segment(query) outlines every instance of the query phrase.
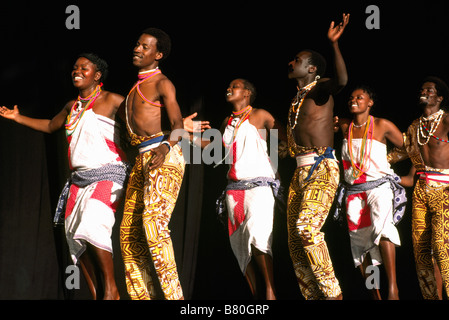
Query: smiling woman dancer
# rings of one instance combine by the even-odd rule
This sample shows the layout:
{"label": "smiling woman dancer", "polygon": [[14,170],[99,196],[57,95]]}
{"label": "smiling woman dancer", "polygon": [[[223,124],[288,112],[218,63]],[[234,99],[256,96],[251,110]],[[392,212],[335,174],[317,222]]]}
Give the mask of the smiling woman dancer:
{"label": "smiling woman dancer", "polygon": [[[107,74],[107,63],[93,53],[81,54],[74,64],[72,75],[72,83],[80,91],[77,99],[69,101],[53,119],[40,119],[30,118],[20,114],[17,105],[11,110],[5,107],[0,108],[0,115],[21,124],[49,134],[65,127],[69,148],[69,164],[72,174],[61,196],[58,208],[65,209],[65,216],[61,218],[65,225],[66,238],[74,265],[80,263],[93,298],[111,299],[120,299],[114,276],[111,233],[115,220],[114,213],[124,192],[123,185],[127,174],[124,154],[120,148],[120,137],[118,125],[115,121],[115,115],[124,98],[120,95],[103,90],[102,84]],[[102,277],[104,280],[104,289],[100,282]],[[96,276],[100,270],[103,277]],[[57,215],[54,222],[60,222]],[[100,291],[104,291],[104,295],[100,297]]]}
{"label": "smiling woman dancer", "polygon": [[[275,129],[279,131],[279,137],[285,136],[282,129],[269,112],[263,109],[251,107],[256,95],[255,85],[244,79],[234,79],[227,88],[226,101],[232,105],[232,114],[224,119],[221,129],[223,143],[230,158],[230,166],[227,174],[228,184],[218,202],[219,210],[228,212],[225,223],[228,231],[231,248],[237,260],[241,271],[245,277],[254,298],[259,299],[276,300],[273,273],[272,248],[272,233],[273,229],[275,200],[279,194],[280,181],[277,177],[277,173],[268,156],[265,130]],[[210,141],[191,135],[191,139],[195,145],[205,148],[209,145]],[[264,288],[260,287],[259,279],[264,284]]]}
{"label": "smiling woman dancer", "polygon": [[[341,207],[344,202],[349,231],[352,254],[355,266],[359,267],[363,276],[367,278],[366,268],[370,265],[378,265],[384,262],[389,284],[388,299],[393,300],[398,299],[398,290],[396,280],[395,255],[395,246],[400,246],[400,237],[395,225],[399,222],[405,209],[405,190],[398,184],[400,179],[392,170],[387,160],[387,140],[391,141],[396,147],[402,147],[403,143],[401,131],[394,124],[388,120],[371,116],[370,112],[374,104],[374,92],[366,86],[359,86],[354,89],[349,99],[349,110],[354,119],[342,119],[338,121],[344,137],[342,149],[342,160],[344,171],[344,181],[340,185],[340,191],[337,195],[337,209]],[[381,298],[378,288],[372,288],[373,299],[380,300]],[[403,201],[399,203],[395,203],[396,198]]]}

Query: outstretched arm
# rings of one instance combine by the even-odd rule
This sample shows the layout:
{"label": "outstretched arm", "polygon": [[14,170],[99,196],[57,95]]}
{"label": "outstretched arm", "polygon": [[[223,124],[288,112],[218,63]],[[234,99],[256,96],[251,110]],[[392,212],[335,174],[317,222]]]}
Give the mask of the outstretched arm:
{"label": "outstretched arm", "polygon": [[332,47],[334,53],[335,75],[333,79],[329,83],[329,89],[332,94],[338,93],[348,82],[348,76],[346,66],[343,57],[339,48],[338,41],[343,33],[344,30],[349,22],[350,14],[343,14],[343,21],[336,26],[334,21],[331,22],[328,32],[328,38]]}
{"label": "outstretched arm", "polygon": [[199,132],[203,132],[207,129],[211,129],[211,126],[209,125],[209,121],[192,121],[197,115],[197,111],[183,119],[184,128],[186,132],[182,137],[188,140],[195,146],[203,148],[207,147],[210,143],[210,140],[205,140],[192,133]]}
{"label": "outstretched arm", "polygon": [[211,129],[209,122],[210,121],[194,121],[193,119],[197,116],[197,112],[194,113],[184,118],[183,119],[184,128],[187,132],[191,133],[196,132],[203,132],[207,129]]}
{"label": "outstretched arm", "polygon": [[13,109],[9,109],[3,106],[0,109],[0,115],[6,118],[14,121],[22,125],[24,125],[33,129],[39,131],[46,133],[52,133],[63,127],[68,113],[70,102],[52,119],[41,119],[31,118],[20,114],[19,110],[16,104]]}

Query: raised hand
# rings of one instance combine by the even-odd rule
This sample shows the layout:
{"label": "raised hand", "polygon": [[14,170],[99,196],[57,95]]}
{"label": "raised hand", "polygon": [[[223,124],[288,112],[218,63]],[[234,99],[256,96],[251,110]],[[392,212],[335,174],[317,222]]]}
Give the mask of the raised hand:
{"label": "raised hand", "polygon": [[9,109],[4,106],[0,107],[0,116],[12,120],[14,120],[17,115],[19,115],[19,112],[18,107],[16,104],[13,109]]}
{"label": "raised hand", "polygon": [[339,24],[335,26],[335,22],[333,20],[331,23],[328,32],[328,38],[331,42],[335,42],[338,41],[349,21],[350,14],[343,14],[343,21],[339,23]]}

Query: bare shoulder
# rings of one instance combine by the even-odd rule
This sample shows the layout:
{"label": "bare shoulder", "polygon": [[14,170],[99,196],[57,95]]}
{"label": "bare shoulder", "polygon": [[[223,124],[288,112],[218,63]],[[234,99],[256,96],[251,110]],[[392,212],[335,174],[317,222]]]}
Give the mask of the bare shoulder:
{"label": "bare shoulder", "polygon": [[328,102],[331,95],[332,87],[333,85],[332,80],[334,79],[328,78],[323,78],[318,80],[316,85],[312,88],[310,92],[307,96],[307,98],[310,98],[314,100],[316,105],[321,106],[325,106],[323,105],[329,106]]}
{"label": "bare shoulder", "polygon": [[115,105],[120,105],[124,99],[125,98],[121,95],[113,92],[108,91],[104,91],[103,90],[104,94],[105,101],[112,103]]}
{"label": "bare shoulder", "polygon": [[155,80],[157,84],[157,86],[163,86],[161,87],[171,86],[175,87],[174,86],[173,82],[165,75],[163,74],[159,74]]}
{"label": "bare shoulder", "polygon": [[443,116],[443,122],[445,126],[449,126],[449,114],[446,110]]}
{"label": "bare shoulder", "polygon": [[274,125],[275,120],[271,113],[264,109],[257,108],[253,108],[253,109],[250,116],[250,122],[255,126],[260,129],[263,128],[272,128]]}
{"label": "bare shoulder", "polygon": [[254,116],[261,117],[272,117],[271,113],[265,109],[259,108],[253,108],[252,113]]}
{"label": "bare shoulder", "polygon": [[70,112],[70,111],[72,107],[75,103],[77,100],[75,99],[73,99],[69,101],[64,105],[63,110],[64,110],[68,112]]}
{"label": "bare shoulder", "polygon": [[377,126],[386,130],[388,130],[396,128],[395,124],[391,121],[387,119],[383,118],[374,118],[374,119],[376,126]]}

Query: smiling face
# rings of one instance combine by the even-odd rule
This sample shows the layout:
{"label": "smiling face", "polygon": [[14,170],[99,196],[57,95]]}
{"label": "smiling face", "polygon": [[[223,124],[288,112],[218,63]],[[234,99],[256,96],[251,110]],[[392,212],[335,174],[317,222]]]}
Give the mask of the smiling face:
{"label": "smiling face", "polygon": [[153,36],[146,34],[142,34],[138,40],[134,48],[133,53],[133,65],[137,67],[141,70],[148,70],[156,68],[158,65],[158,60],[162,59],[163,54],[157,50],[157,39]]}
{"label": "smiling face", "polygon": [[440,104],[443,99],[443,97],[439,96],[434,82],[424,82],[422,86],[420,91],[420,95],[419,102],[421,106],[426,107],[439,107]]}
{"label": "smiling face", "polygon": [[101,77],[101,72],[97,71],[97,67],[91,61],[84,57],[78,58],[73,67],[72,74],[72,81],[75,87],[79,89],[83,89],[99,84]]}
{"label": "smiling face", "polygon": [[244,82],[240,79],[236,79],[231,82],[227,90],[226,97],[227,102],[233,103],[234,102],[238,102],[245,101],[245,98],[248,102],[250,101],[251,91],[245,88],[245,86]]}
{"label": "smiling face", "polygon": [[348,104],[349,110],[351,114],[355,114],[367,112],[367,110],[369,114],[369,109],[373,106],[374,102],[373,101],[365,90],[361,89],[358,89],[354,90],[349,98]]}

